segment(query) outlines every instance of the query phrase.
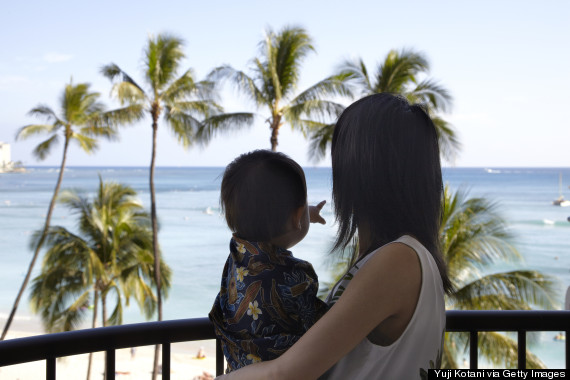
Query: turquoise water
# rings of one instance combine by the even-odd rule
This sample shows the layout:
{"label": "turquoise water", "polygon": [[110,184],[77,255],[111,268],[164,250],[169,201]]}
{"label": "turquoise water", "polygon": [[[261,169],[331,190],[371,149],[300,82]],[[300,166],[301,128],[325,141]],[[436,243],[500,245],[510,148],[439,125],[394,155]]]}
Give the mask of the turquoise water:
{"label": "turquoise water", "polygon": [[[220,213],[219,202],[219,189],[223,168],[158,168],[155,178],[159,220],[161,227],[159,238],[165,260],[174,269],[173,286],[164,306],[165,320],[206,316],[218,290],[220,276],[226,257],[230,233]],[[497,202],[516,236],[516,245],[525,258],[525,263],[497,265],[496,270],[516,268],[531,268],[557,277],[560,282],[560,303],[563,303],[564,290],[570,285],[570,223],[566,220],[570,215],[570,209],[552,206],[552,200],[558,196],[558,179],[561,172],[565,180],[562,192],[570,199],[570,169],[548,168],[511,169],[497,168],[445,168],[444,179],[452,189],[467,188],[471,196],[484,196]],[[0,174],[0,252],[2,256],[2,275],[0,279],[0,314],[5,316],[9,312],[31,258],[31,252],[28,245],[31,232],[41,228],[58,172],[53,168],[32,168],[26,173]],[[330,206],[331,172],[329,168],[306,168],[309,202],[316,203],[324,199],[328,201],[322,213],[328,225],[312,225],[307,237],[292,249],[295,255],[313,263],[322,283],[330,279],[327,263],[327,254],[336,230]],[[65,170],[63,188],[84,189],[88,194],[96,189],[99,174],[104,180],[124,183],[136,188],[144,205],[149,207],[148,168],[72,168]],[[552,341],[556,332],[542,332],[532,348],[550,368],[564,368],[564,344]],[[74,230],[74,218],[63,207],[56,207],[51,225],[61,225]],[[142,317],[135,306],[125,311],[125,322],[142,322]],[[31,314],[25,299],[18,310],[17,318],[25,318]],[[40,273],[38,264],[34,273]]]}

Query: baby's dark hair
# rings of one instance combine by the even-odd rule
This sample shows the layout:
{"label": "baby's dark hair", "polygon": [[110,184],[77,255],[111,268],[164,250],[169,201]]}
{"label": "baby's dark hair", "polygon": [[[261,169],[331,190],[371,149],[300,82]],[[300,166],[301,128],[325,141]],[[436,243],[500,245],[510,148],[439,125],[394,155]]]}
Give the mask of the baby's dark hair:
{"label": "baby's dark hair", "polygon": [[256,150],[239,156],[227,166],[222,179],[220,202],[229,228],[239,237],[250,241],[267,242],[285,232],[285,226],[294,210],[306,204],[307,198],[307,190],[304,172],[299,165],[285,154],[266,150]]}

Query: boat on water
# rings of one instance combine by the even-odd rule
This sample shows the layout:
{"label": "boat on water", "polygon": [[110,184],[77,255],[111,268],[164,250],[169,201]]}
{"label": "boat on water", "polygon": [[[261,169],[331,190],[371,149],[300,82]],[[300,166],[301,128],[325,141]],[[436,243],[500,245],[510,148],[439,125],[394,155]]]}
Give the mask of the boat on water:
{"label": "boat on water", "polygon": [[570,200],[565,200],[563,196],[560,196],[560,197],[553,201],[553,205],[558,206],[565,207],[569,207],[570,205]]}
{"label": "boat on water", "polygon": [[570,205],[570,200],[566,200],[562,194],[562,173],[559,173],[559,197],[553,201],[553,205],[563,207],[569,207]]}

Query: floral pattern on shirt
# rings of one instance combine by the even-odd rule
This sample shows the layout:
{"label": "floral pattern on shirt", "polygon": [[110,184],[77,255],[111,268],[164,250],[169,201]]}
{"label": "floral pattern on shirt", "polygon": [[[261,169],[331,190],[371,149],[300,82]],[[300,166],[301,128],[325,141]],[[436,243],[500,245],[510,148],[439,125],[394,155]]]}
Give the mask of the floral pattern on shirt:
{"label": "floral pattern on shirt", "polygon": [[311,264],[293,257],[290,251],[282,249],[261,249],[260,244],[240,239],[234,236],[230,242],[230,254],[224,267],[220,290],[209,316],[214,324],[217,337],[221,340],[222,348],[228,364],[228,372],[256,362],[274,359],[282,354],[298,340],[326,311],[326,304],[317,298],[318,286],[318,279]]}

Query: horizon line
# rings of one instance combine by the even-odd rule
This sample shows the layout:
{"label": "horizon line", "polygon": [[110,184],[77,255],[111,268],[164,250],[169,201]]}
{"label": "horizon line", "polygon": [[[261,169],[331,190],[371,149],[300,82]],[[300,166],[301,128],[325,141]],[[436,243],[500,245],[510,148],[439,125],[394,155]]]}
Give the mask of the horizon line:
{"label": "horizon line", "polygon": [[[570,169],[570,166],[495,166],[467,166],[441,165],[442,169]],[[149,169],[149,166],[123,165],[66,165],[66,168],[121,168],[144,169]],[[222,168],[227,167],[224,165],[220,166],[208,165],[204,166],[196,165],[191,166],[171,165],[156,165],[155,168],[178,168],[182,169],[187,168]],[[50,168],[59,169],[59,165],[28,165],[23,168]],[[320,169],[318,168],[328,169],[332,168],[332,166],[301,165],[302,167]]]}

